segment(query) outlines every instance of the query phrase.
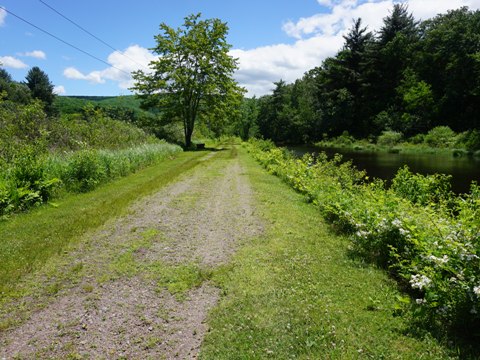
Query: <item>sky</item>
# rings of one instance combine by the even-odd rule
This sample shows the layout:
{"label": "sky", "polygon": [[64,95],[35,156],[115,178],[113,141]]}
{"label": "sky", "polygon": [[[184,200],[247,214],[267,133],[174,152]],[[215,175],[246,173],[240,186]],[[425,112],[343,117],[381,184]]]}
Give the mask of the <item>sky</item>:
{"label": "sky", "polygon": [[[0,16],[0,65],[18,81],[23,81],[30,67],[37,66],[48,74],[57,94],[64,95],[114,96],[131,94],[129,89],[133,84],[130,73],[139,69],[148,70],[148,63],[156,58],[149,49],[155,46],[154,36],[159,34],[159,23],[165,23],[175,28],[181,26],[186,16],[200,12],[204,18],[218,18],[228,23],[229,27],[228,41],[232,46],[230,54],[238,60],[239,69],[233,74],[238,83],[247,89],[249,96],[261,96],[271,92],[276,81],[292,82],[302,77],[305,72],[321,64],[326,57],[335,55],[344,43],[343,35],[351,28],[354,19],[360,17],[369,30],[374,31],[381,27],[383,18],[387,16],[395,3],[406,3],[416,19],[424,20],[451,9],[467,6],[474,11],[480,9],[480,0],[255,0],[232,1],[224,0],[138,0],[134,1],[102,0],[0,0]],[[68,18],[94,36],[90,35],[63,17]],[[56,37],[49,36],[39,28]],[[31,23],[23,22],[18,16]]]}

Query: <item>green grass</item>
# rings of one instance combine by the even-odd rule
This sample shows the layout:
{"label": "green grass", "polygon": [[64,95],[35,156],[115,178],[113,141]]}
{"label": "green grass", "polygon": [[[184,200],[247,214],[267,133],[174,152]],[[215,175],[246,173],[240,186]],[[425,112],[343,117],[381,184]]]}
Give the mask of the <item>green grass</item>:
{"label": "green grass", "polygon": [[224,297],[210,315],[209,324],[211,329],[204,342],[201,354],[201,359],[355,359],[359,358],[386,359],[448,359],[448,351],[427,334],[417,335],[410,334],[407,319],[395,313],[398,291],[393,281],[381,270],[348,257],[348,239],[335,235],[330,227],[324,223],[318,210],[277,178],[266,173],[241,149],[239,154],[252,183],[257,199],[257,213],[265,223],[265,234],[241,248],[231,263],[214,273],[213,280],[222,288]]}
{"label": "green grass", "polygon": [[8,221],[0,222],[0,299],[5,299],[11,296],[15,296],[16,283],[25,275],[40,267],[51,257],[61,253],[66,248],[77,241],[84,233],[101,225],[111,218],[123,214],[130,203],[138,198],[152,193],[173,180],[185,171],[199,164],[206,152],[180,153],[174,160],[167,160],[157,165],[142,170],[134,174],[102,186],[90,193],[67,196],[59,200],[55,204],[43,206],[28,213],[12,216]]}

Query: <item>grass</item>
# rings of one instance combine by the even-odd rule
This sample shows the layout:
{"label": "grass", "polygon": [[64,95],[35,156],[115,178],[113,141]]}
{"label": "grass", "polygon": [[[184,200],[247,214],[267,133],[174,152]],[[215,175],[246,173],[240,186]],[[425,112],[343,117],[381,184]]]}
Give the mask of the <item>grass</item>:
{"label": "grass", "polygon": [[213,280],[223,291],[224,297],[210,315],[209,324],[211,329],[204,342],[201,354],[201,359],[260,359],[264,358],[287,359],[355,359],[360,358],[389,359],[449,359],[449,352],[426,333],[412,334],[406,319],[396,313],[396,298],[400,293],[384,271],[348,257],[348,239],[336,235],[330,226],[324,223],[317,209],[275,177],[267,174],[241,149],[239,155],[249,176],[257,198],[257,212],[266,225],[265,233],[240,249],[232,262],[214,273]]}
{"label": "grass", "polygon": [[21,294],[15,294],[16,284],[22,277],[40,267],[51,257],[61,253],[70,245],[75,243],[84,233],[101,225],[111,218],[123,214],[130,203],[138,198],[149,194],[175,179],[179,175],[200,163],[206,152],[180,153],[174,160],[167,160],[157,165],[142,170],[134,174],[102,186],[90,193],[67,196],[59,200],[55,204],[43,206],[24,214],[13,215],[7,222],[0,222],[0,289],[0,300]]}

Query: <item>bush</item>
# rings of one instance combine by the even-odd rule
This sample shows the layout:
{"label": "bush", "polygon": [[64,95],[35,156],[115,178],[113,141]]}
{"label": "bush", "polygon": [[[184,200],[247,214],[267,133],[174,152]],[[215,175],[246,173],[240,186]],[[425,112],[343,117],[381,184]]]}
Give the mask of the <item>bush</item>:
{"label": "bush", "polygon": [[416,145],[423,144],[425,140],[425,134],[417,134],[413,136],[407,140],[411,143]]}
{"label": "bush", "polygon": [[398,144],[402,141],[403,135],[401,132],[391,131],[383,131],[381,135],[378,137],[377,142],[378,145],[392,147]]}
{"label": "bush", "polygon": [[407,166],[405,166],[397,172],[392,182],[392,190],[398,195],[411,201],[412,203],[424,206],[429,205],[434,206],[443,205],[447,205],[453,196],[451,189],[451,175],[437,174],[426,176],[419,174],[412,174]]}
{"label": "bush", "polygon": [[463,139],[463,142],[467,150],[472,151],[480,150],[480,132],[476,129],[474,130],[468,131]]}
{"label": "bush", "polygon": [[425,137],[424,141],[428,145],[432,147],[441,148],[450,148],[454,146],[456,139],[457,134],[447,126],[438,126],[429,131]]}
{"label": "bush", "polygon": [[77,192],[86,192],[96,187],[106,176],[106,172],[98,156],[98,152],[94,150],[84,150],[73,154],[63,172],[61,178],[65,185],[68,191]]}

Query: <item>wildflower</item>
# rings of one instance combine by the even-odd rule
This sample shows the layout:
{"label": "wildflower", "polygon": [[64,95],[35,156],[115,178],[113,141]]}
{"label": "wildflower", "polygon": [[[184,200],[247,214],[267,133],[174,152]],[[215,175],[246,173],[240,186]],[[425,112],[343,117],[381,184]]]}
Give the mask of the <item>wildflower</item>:
{"label": "wildflower", "polygon": [[421,290],[424,288],[429,288],[427,287],[431,284],[432,280],[427,277],[428,276],[418,274],[416,275],[412,275],[411,280],[410,278],[410,283],[413,289],[417,288]]}
{"label": "wildflower", "polygon": [[426,303],[426,300],[424,299],[416,299],[416,303],[419,305],[422,305]]}
{"label": "wildflower", "polygon": [[478,297],[480,298],[480,284],[479,286],[475,286],[473,289],[473,291],[477,296]]}
{"label": "wildflower", "polygon": [[402,224],[400,220],[397,218],[396,218],[392,221],[392,225],[394,225],[396,227],[400,228]]}
{"label": "wildflower", "polygon": [[445,255],[441,258],[437,257],[433,255],[431,255],[427,258],[430,260],[436,263],[437,264],[446,264],[449,260],[449,259],[448,255]]}
{"label": "wildflower", "polygon": [[356,232],[356,236],[359,237],[363,238],[367,238],[370,233],[366,231],[364,231],[360,230]]}

